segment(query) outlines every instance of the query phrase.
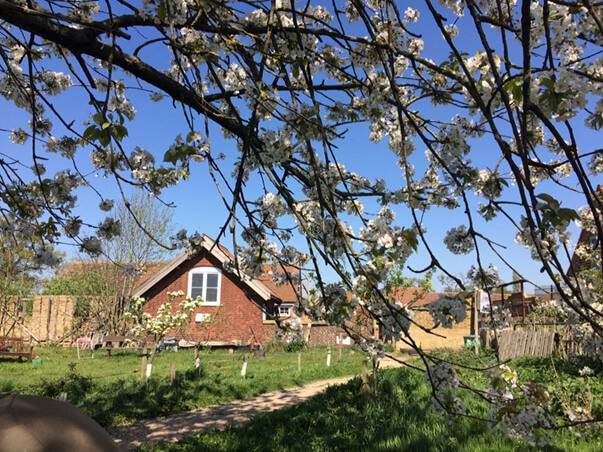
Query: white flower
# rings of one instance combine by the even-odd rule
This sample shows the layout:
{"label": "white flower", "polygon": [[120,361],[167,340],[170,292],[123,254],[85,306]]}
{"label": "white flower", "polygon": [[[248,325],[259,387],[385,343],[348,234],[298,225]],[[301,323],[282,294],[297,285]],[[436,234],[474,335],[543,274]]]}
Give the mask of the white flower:
{"label": "white flower", "polygon": [[594,375],[594,371],[589,367],[588,366],[584,366],[579,372],[580,375],[583,376],[592,376]]}
{"label": "white flower", "polygon": [[452,228],[447,232],[444,242],[449,250],[455,254],[467,254],[474,249],[474,243],[472,238],[467,229],[464,225],[458,227]]}
{"label": "white flower", "polygon": [[102,245],[100,240],[96,237],[88,237],[83,239],[80,246],[80,250],[92,256],[99,256],[102,252]]}
{"label": "white flower", "polygon": [[105,212],[109,211],[113,208],[114,204],[114,201],[112,200],[107,199],[100,202],[99,205],[100,210],[105,211]]}
{"label": "white flower", "polygon": [[460,323],[467,317],[466,306],[464,302],[456,298],[453,299],[449,298],[442,298],[431,303],[430,302],[429,308],[430,314],[436,324],[439,324],[445,328],[452,328],[454,323]]}
{"label": "white flower", "polygon": [[409,7],[405,10],[404,17],[404,21],[408,23],[413,23],[417,22],[420,16],[420,15],[419,11],[413,8]]}
{"label": "white flower", "polygon": [[17,128],[19,129],[13,129],[11,132],[10,137],[10,141],[15,144],[24,144],[27,140],[29,136],[27,132],[23,129],[21,128]]}

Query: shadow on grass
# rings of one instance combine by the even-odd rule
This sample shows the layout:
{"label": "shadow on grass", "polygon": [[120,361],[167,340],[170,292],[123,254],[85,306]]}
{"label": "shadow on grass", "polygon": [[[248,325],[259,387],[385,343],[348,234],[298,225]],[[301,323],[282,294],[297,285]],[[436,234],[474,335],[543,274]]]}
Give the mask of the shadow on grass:
{"label": "shadow on grass", "polygon": [[[249,451],[408,451],[524,451],[533,450],[527,445],[496,436],[485,423],[463,418],[442,421],[431,410],[431,398],[429,388],[422,380],[422,376],[407,369],[398,369],[381,373],[379,389],[381,394],[377,400],[367,400],[358,396],[360,380],[356,379],[345,385],[328,388],[326,392],[301,405],[260,416],[241,428],[229,428],[222,431],[214,430],[198,433],[175,444],[160,444],[154,447],[142,446],[141,451]],[[548,451],[561,451],[566,449],[551,447]]]}

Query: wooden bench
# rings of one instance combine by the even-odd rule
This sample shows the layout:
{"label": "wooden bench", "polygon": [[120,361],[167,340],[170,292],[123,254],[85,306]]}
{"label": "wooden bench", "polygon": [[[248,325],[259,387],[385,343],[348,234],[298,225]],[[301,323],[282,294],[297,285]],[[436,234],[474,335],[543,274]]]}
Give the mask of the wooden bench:
{"label": "wooden bench", "polygon": [[23,338],[0,336],[0,356],[7,356],[12,357],[27,358],[28,362],[32,360],[33,353],[34,347],[30,345],[28,351],[25,351],[25,347]]}
{"label": "wooden bench", "polygon": [[133,336],[104,336],[100,348],[107,351],[108,358],[109,356],[110,358],[112,350],[142,350],[143,348],[140,338]]}

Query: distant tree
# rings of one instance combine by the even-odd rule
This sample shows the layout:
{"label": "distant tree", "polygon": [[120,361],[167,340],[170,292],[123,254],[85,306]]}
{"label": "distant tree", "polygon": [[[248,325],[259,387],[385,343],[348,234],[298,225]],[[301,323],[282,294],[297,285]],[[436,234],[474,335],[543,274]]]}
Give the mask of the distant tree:
{"label": "distant tree", "polygon": [[397,266],[391,270],[390,275],[385,284],[386,288],[385,289],[386,292],[397,287],[404,288],[408,288],[413,287],[420,288],[427,292],[433,291],[433,281],[432,283],[433,272],[431,271],[426,272],[424,277],[410,277],[404,274],[402,267]]}
{"label": "distant tree", "polygon": [[170,257],[173,253],[173,249],[166,246],[170,241],[175,229],[170,208],[142,190],[136,189],[128,200],[119,202],[115,209],[115,220],[119,223],[120,234],[103,242],[104,252],[109,260],[119,265],[130,265],[139,266],[146,263],[162,261]]}
{"label": "distant tree", "polygon": [[8,334],[19,321],[19,315],[23,310],[24,296],[30,296],[37,292],[39,286],[41,271],[60,260],[60,256],[52,246],[44,245],[37,235],[31,230],[18,229],[10,217],[5,217],[0,220],[0,334]]}
{"label": "distant tree", "polygon": [[[125,333],[129,328],[124,316],[129,306],[129,299],[141,275],[150,270],[155,264],[169,257],[173,251],[161,244],[167,243],[174,229],[169,208],[146,194],[141,190],[135,190],[129,200],[121,202],[115,207],[114,223],[121,233],[101,241],[102,254],[93,256],[81,255],[81,261],[72,263],[73,268],[66,274],[60,272],[45,282],[44,293],[54,295],[68,295],[77,296],[76,310],[80,316],[87,317],[90,323],[87,328],[108,332]],[[107,202],[107,209],[112,210],[112,204]]]}

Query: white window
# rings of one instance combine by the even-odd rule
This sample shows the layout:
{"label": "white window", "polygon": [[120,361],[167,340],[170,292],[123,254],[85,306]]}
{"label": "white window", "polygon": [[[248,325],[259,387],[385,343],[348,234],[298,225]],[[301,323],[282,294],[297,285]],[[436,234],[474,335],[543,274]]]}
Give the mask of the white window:
{"label": "white window", "polygon": [[264,320],[274,320],[275,318],[284,319],[289,317],[293,315],[294,304],[293,303],[272,304],[264,304]]}
{"label": "white window", "polygon": [[278,308],[278,314],[279,318],[288,317],[292,314],[291,313],[292,305],[279,305]]}
{"label": "white window", "polygon": [[220,305],[221,272],[219,269],[208,267],[193,268],[189,273],[188,284],[188,295],[193,299],[200,297],[204,300],[204,305],[215,306]]}

